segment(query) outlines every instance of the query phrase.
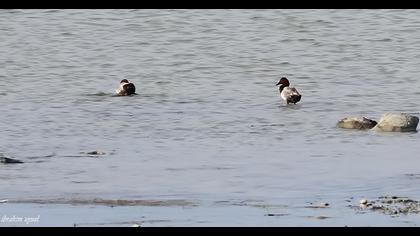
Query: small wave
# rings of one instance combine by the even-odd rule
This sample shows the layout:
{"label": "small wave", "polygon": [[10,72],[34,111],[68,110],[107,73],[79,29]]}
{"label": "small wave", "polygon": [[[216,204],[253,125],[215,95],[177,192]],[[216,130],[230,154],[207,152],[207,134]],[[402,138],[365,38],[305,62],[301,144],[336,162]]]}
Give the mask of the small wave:
{"label": "small wave", "polygon": [[90,94],[86,94],[86,96],[109,96],[116,95],[112,93],[98,92],[96,93]]}
{"label": "small wave", "polygon": [[56,156],[56,153],[51,153],[53,154],[49,154],[44,156],[33,156],[25,157],[28,159],[37,159],[44,158],[48,158]]}
{"label": "small wave", "polygon": [[9,203],[23,203],[46,204],[61,204],[84,205],[94,205],[117,206],[197,206],[197,203],[185,200],[180,199],[166,200],[148,200],[144,199],[140,200],[111,199],[102,199],[98,198],[88,199],[78,199],[74,198],[72,199],[60,198],[55,199],[32,199],[10,200],[9,198]]}
{"label": "small wave", "polygon": [[99,181],[71,181],[71,183],[81,184],[92,183],[99,183]]}
{"label": "small wave", "polygon": [[393,40],[390,38],[383,38],[381,39],[369,39],[366,41],[377,42],[390,42]]}

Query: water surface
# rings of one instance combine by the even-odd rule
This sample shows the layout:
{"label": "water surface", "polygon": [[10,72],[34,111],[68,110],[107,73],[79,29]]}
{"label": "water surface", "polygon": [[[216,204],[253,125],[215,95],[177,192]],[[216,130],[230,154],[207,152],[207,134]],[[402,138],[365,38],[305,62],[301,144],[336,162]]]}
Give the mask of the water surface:
{"label": "water surface", "polygon": [[[21,160],[25,164],[0,166],[0,198],[10,202],[0,204],[0,215],[41,215],[40,221],[33,226],[54,225],[129,225],[133,222],[158,226],[248,226],[345,226],[417,225],[420,221],[417,215],[396,217],[384,216],[375,213],[359,214],[347,205],[357,203],[359,199],[391,194],[420,198],[418,173],[418,133],[381,133],[336,129],[336,121],[347,116],[364,116],[378,120],[384,112],[409,112],[419,115],[420,18],[418,10],[141,10],[0,10],[0,153]],[[302,101],[296,105],[286,106],[282,102],[275,84],[281,76],[287,76],[302,95]],[[191,201],[192,206],[167,205],[159,206],[114,206],[93,204],[93,199],[132,201]],[[122,97],[112,96],[122,78],[130,79],[137,87],[138,96]],[[327,209],[305,208],[320,202],[331,203]],[[80,153],[101,150],[107,154],[95,157]],[[53,199],[66,199],[58,203]]]}

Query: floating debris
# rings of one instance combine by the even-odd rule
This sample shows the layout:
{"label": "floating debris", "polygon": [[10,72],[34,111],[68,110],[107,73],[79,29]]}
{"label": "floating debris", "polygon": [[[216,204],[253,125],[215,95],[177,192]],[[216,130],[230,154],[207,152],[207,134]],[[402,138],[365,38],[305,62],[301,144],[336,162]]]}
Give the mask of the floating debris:
{"label": "floating debris", "polygon": [[6,199],[2,199],[4,200],[0,200],[0,203],[5,203],[9,201]]}

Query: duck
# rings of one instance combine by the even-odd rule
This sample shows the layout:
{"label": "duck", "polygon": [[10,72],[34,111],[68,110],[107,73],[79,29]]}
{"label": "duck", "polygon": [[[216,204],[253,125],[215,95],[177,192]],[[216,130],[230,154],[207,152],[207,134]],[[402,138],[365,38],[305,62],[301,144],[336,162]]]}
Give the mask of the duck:
{"label": "duck", "polygon": [[127,80],[128,79],[124,79],[120,81],[120,85],[118,89],[116,91],[117,95],[124,96],[135,94],[135,89],[136,91],[135,85]]}
{"label": "duck", "polygon": [[288,104],[291,103],[295,104],[301,100],[301,96],[297,90],[293,87],[289,87],[290,84],[288,79],[286,77],[282,77],[278,83],[277,82],[276,86],[281,85],[279,88],[281,98]]}

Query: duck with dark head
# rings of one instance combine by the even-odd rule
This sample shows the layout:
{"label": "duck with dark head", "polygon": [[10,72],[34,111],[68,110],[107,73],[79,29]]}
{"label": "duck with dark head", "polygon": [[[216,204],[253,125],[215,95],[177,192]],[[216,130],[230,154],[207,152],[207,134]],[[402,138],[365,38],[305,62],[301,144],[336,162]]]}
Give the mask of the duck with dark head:
{"label": "duck with dark head", "polygon": [[135,91],[136,89],[133,83],[130,82],[126,79],[122,79],[124,80],[121,80],[119,88],[116,91],[117,95],[124,96],[135,94],[136,94]]}
{"label": "duck with dark head", "polygon": [[301,100],[301,96],[297,90],[293,87],[289,87],[290,85],[289,81],[286,77],[282,77],[278,83],[277,82],[276,86],[281,85],[279,89],[281,98],[285,101],[287,102],[287,104],[291,103],[295,104]]}

